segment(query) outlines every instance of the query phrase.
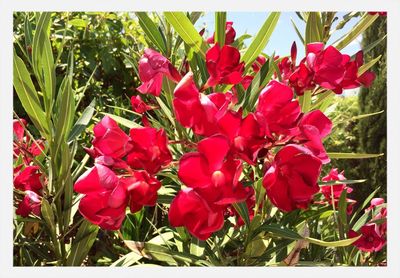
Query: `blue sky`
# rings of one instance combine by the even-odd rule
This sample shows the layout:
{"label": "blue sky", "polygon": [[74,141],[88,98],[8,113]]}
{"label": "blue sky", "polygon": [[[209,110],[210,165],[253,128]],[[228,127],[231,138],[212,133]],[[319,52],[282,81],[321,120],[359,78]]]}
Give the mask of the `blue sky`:
{"label": "blue sky", "polygon": [[[293,19],[302,34],[304,34],[305,27],[305,23],[299,19],[295,12],[282,12],[277,25],[264,52],[267,54],[271,54],[275,51],[275,55],[283,56],[288,55],[293,41],[296,41],[298,49],[298,57],[301,58],[304,52],[304,48],[295,31],[291,23],[291,18]],[[233,26],[236,31],[237,37],[243,34],[247,33],[251,35],[255,35],[262,25],[268,16],[268,12],[227,12],[227,21],[233,21]],[[205,27],[209,34],[213,34],[215,21],[213,12],[208,12],[196,22],[196,26],[198,30]],[[333,34],[328,44],[333,42],[351,29],[358,20],[360,18],[354,18],[348,22],[344,28]],[[359,42],[354,41],[340,52],[351,55],[355,54],[360,48]],[[337,15],[339,18],[334,24],[340,21],[345,13],[339,12]],[[245,41],[247,44],[252,40],[250,39]],[[357,39],[360,40],[361,36]]]}

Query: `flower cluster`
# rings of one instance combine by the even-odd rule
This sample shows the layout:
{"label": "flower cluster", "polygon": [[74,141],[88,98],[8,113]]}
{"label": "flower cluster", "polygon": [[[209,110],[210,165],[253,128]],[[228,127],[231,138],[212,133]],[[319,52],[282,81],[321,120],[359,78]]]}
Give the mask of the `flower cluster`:
{"label": "flower cluster", "polygon": [[105,116],[94,128],[94,138],[92,142],[93,148],[86,150],[95,160],[94,166],[86,171],[74,184],[74,191],[84,194],[79,205],[79,209],[82,215],[90,221],[104,229],[115,230],[119,229],[124,219],[127,205],[132,213],[139,211],[144,206],[154,206],[157,199],[157,190],[161,187],[161,183],[154,175],[163,167],[168,165],[173,158],[167,146],[168,141],[164,130],[151,127],[132,128],[128,136],[111,117]]}
{"label": "flower cluster", "polygon": [[361,237],[352,244],[362,251],[369,252],[377,252],[381,250],[386,244],[387,222],[386,218],[387,216],[387,211],[386,207],[384,203],[384,199],[380,198],[375,198],[371,200],[371,205],[366,211],[372,214],[371,220],[360,228],[358,232],[351,230],[349,232],[349,237],[351,238],[359,236]]}
{"label": "flower cluster", "polygon": [[41,202],[43,187],[45,183],[42,173],[39,167],[32,164],[33,159],[40,155],[44,149],[44,142],[41,140],[35,140],[29,136],[26,132],[27,123],[25,119],[13,119],[13,132],[14,136],[13,145],[13,157],[16,162],[13,170],[14,176],[14,188],[20,192],[23,195],[22,200],[17,199],[16,204],[17,205],[16,214],[27,218],[31,213],[40,217],[41,211]]}
{"label": "flower cluster", "polygon": [[303,95],[306,90],[313,90],[319,86],[325,89],[331,90],[337,94],[341,94],[344,89],[350,89],[357,88],[361,86],[369,87],[375,78],[375,74],[371,71],[364,71],[360,69],[363,64],[363,51],[361,50],[355,54],[353,61],[350,56],[342,53],[333,46],[325,47],[324,43],[317,42],[306,45],[306,55],[297,66],[296,63],[297,51],[295,43],[293,44],[290,58],[285,56],[278,65],[282,76],[283,82],[293,87],[297,95]]}
{"label": "flower cluster", "polygon": [[[173,92],[172,107],[176,121],[183,127],[191,130],[193,141],[183,149],[192,148],[180,157],[175,157],[178,165],[178,177],[184,185],[171,202],[168,217],[172,227],[184,226],[195,237],[205,240],[222,228],[227,217],[236,216],[236,226],[243,225],[243,220],[233,208],[235,204],[242,202],[247,205],[250,217],[254,217],[255,191],[249,184],[254,183],[254,174],[244,170],[248,164],[259,170],[268,199],[281,211],[287,212],[297,209],[307,209],[314,201],[314,195],[320,191],[325,199],[322,203],[336,206],[342,191],[351,192],[351,188],[343,184],[320,187],[318,183],[322,166],[330,162],[322,141],[330,134],[332,127],[330,119],[320,110],[302,111],[298,98],[307,90],[331,90],[340,95],[344,89],[370,85],[375,77],[372,72],[359,70],[363,63],[363,54],[359,51],[353,60],[332,46],[325,47],[324,43],[311,43],[306,46],[306,56],[296,65],[297,50],[294,43],[290,56],[276,61],[282,81],[272,80],[259,93],[256,107],[250,112],[238,103],[238,86],[248,87],[267,60],[263,55],[258,56],[251,66],[252,74],[247,72],[239,51],[233,44],[236,34],[231,22],[227,22],[225,44],[221,47],[214,39],[215,34],[206,41],[212,45],[205,54],[205,64],[208,76],[203,84],[197,84],[188,64],[184,59],[180,73],[166,57],[152,49],[146,49],[139,62],[139,76],[142,83],[137,89],[141,94],[160,96],[163,80],[167,78],[177,84]],[[136,113],[142,114],[142,121],[145,127],[131,129],[129,135],[119,128],[115,121],[106,116],[94,128],[93,148],[87,150],[95,160],[95,165],[79,178],[75,185],[75,191],[84,194],[79,207],[80,211],[87,219],[105,229],[117,229],[121,226],[127,205],[133,213],[145,206],[153,206],[157,198],[157,191],[162,184],[154,176],[174,159],[167,147],[168,141],[165,131],[152,128],[144,113],[156,108],[144,102],[140,96],[133,96],[131,100],[132,108]],[[322,181],[338,181],[346,179],[337,169],[333,169]],[[347,198],[349,214],[355,201]]]}

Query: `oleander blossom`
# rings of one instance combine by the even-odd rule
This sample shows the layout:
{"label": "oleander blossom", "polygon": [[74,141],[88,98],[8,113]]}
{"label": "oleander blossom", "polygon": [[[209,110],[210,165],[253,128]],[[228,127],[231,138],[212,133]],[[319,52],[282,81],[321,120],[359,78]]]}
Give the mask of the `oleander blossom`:
{"label": "oleander blossom", "polygon": [[274,205],[283,211],[287,212],[298,208],[303,209],[307,209],[312,200],[314,194],[319,191],[319,187],[317,181],[320,174],[322,162],[310,152],[307,148],[292,144],[284,147],[278,151],[271,165],[265,174],[262,182],[268,197]]}
{"label": "oleander blossom", "polygon": [[164,76],[176,83],[180,81],[181,77],[179,73],[176,69],[171,63],[168,59],[158,52],[150,48],[146,48],[143,55],[139,61],[139,76],[142,83],[137,89],[140,93],[145,94],[151,94],[155,96],[159,96],[161,92],[163,79]]}

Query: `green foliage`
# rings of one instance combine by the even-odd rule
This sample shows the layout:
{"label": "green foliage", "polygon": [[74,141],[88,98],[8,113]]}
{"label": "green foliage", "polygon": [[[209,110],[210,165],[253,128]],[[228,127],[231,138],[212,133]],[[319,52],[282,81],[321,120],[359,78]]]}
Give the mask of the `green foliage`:
{"label": "green foliage", "polygon": [[[387,114],[386,115],[387,99],[386,68],[386,40],[383,40],[375,47],[368,52],[365,56],[365,62],[371,61],[376,57],[382,55],[381,59],[371,68],[376,73],[376,79],[371,87],[361,89],[358,100],[361,114],[374,113],[372,112],[383,111],[381,114],[361,120],[358,125],[359,133],[358,137],[359,141],[359,151],[363,152],[384,153],[385,155],[376,159],[364,160],[360,162],[359,172],[362,177],[367,179],[372,186],[363,188],[359,194],[359,199],[365,199],[374,188],[380,186],[382,190],[379,195],[386,198],[387,174],[387,162],[386,158],[387,144],[386,130]],[[386,32],[386,17],[379,17],[371,27],[363,33],[363,39],[362,44],[364,48],[380,38],[385,36]],[[374,171],[369,170],[374,168]]]}
{"label": "green foliage", "polygon": [[[365,131],[361,124],[385,116],[384,107],[366,109],[367,105],[359,107],[356,97],[335,97],[331,91],[323,89],[317,92],[308,91],[299,99],[303,113],[318,108],[327,114],[335,124],[334,130],[324,144],[332,157],[332,166],[346,170],[346,184],[363,183],[357,188],[366,188],[369,196],[353,215],[347,215],[346,194],[342,194],[337,208],[321,201],[323,196],[316,193],[315,202],[308,210],[296,210],[286,213],[277,209],[266,196],[262,181],[263,172],[260,166],[244,166],[243,177],[256,192],[255,208],[252,212],[244,202],[233,204],[232,210],[240,216],[245,224],[240,227],[235,216],[228,216],[223,227],[204,242],[190,235],[184,227],[173,228],[169,225],[168,214],[169,204],[182,185],[177,176],[177,162],[183,153],[193,150],[193,142],[197,142],[200,138],[181,126],[174,117],[172,106],[173,94],[176,84],[164,79],[161,96],[141,95],[143,99],[156,109],[145,113],[152,126],[164,128],[171,143],[169,147],[175,160],[156,176],[162,184],[156,206],[144,208],[133,214],[128,212],[119,231],[105,231],[88,222],[77,210],[81,195],[73,193],[73,185],[79,175],[87,168],[86,163],[91,159],[83,150],[82,146],[90,146],[93,125],[104,115],[108,115],[117,121],[124,130],[142,125],[140,115],[131,111],[129,98],[136,93],[134,89],[139,86],[138,61],[145,47],[151,47],[164,54],[179,71],[185,72],[184,62],[188,62],[196,83],[200,88],[209,77],[205,65],[204,57],[209,46],[193,25],[202,13],[197,12],[133,13],[76,12],[70,13],[14,13],[14,70],[15,110],[17,115],[29,118],[37,135],[41,135],[46,141],[45,155],[38,161],[48,181],[42,204],[42,217],[22,218],[15,215],[14,228],[14,265],[84,265],[125,266],[155,264],[165,266],[229,266],[252,265],[256,266],[285,265],[292,254],[300,254],[293,264],[306,265],[317,262],[321,265],[360,265],[361,261],[353,255],[354,248],[350,246],[356,239],[347,238],[348,228],[361,226],[372,217],[363,210],[378,190],[371,193],[378,183],[360,172],[364,169],[378,169],[376,155],[386,151],[382,148],[372,148],[376,142],[363,141],[359,147],[358,130]],[[248,35],[237,38],[233,44],[240,49],[247,73],[255,76],[246,92],[238,85],[238,104],[232,109],[243,107],[244,115],[254,110],[260,92],[272,78],[282,78],[274,56],[262,53],[269,40],[280,17],[280,12],[271,12],[248,46],[243,41]],[[332,33],[332,24],[337,18],[334,12],[303,12],[298,15],[306,22],[305,35],[296,30],[304,42],[327,41]],[[358,26],[340,39],[338,45],[343,47],[371,25],[377,17],[364,14]],[[385,67],[386,56],[370,47],[367,65],[376,70]],[[219,11],[216,15],[216,41],[224,44],[226,13]],[[251,65],[258,55],[264,55],[267,60],[258,73],[251,72]],[[360,14],[349,13],[341,25]],[[332,182],[318,182],[322,186],[331,186]],[[228,91],[230,86],[220,86],[221,91]],[[365,168],[359,158],[367,158]],[[374,38],[372,45],[380,47]],[[382,60],[375,59],[382,54]]]}

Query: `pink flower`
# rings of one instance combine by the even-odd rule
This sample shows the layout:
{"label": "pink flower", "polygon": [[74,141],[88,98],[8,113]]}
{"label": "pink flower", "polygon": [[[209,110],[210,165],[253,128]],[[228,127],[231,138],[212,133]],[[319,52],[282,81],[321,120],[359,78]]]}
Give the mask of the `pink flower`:
{"label": "pink flower", "polygon": [[217,210],[211,208],[208,204],[196,191],[191,188],[185,188],[179,192],[172,202],[169,211],[168,216],[170,224],[174,227],[185,226],[191,234],[201,240],[205,240],[209,238],[213,232],[220,230],[223,226],[224,220],[222,208]]}
{"label": "pink flower", "polygon": [[230,141],[232,153],[237,154],[238,157],[250,164],[254,165],[256,162],[258,153],[264,146],[267,142],[264,136],[264,130],[257,120],[256,116],[252,113],[249,113],[246,117],[242,119],[242,111],[235,112],[230,110],[228,110],[217,120],[219,132],[225,135]]}
{"label": "pink flower", "polygon": [[319,110],[314,110],[303,115],[298,124],[299,128],[299,135],[295,137],[296,140],[303,141],[305,146],[312,151],[315,156],[321,159],[321,161],[325,164],[330,162],[330,159],[327,155],[324,147],[322,143],[323,138],[330,134],[332,127],[332,122]]}
{"label": "pink flower", "polygon": [[266,62],[266,58],[262,55],[259,55],[253,63],[251,67],[252,67],[253,71],[257,73],[265,63]]}
{"label": "pink flower", "polygon": [[179,82],[181,78],[179,73],[167,58],[166,58],[156,51],[150,48],[146,48],[143,55],[139,61],[139,77],[143,84],[136,89],[141,93],[146,94],[151,94],[155,96],[159,96],[161,92],[162,86],[163,77],[165,76],[171,80],[175,82]]}
{"label": "pink flower", "polygon": [[263,181],[263,185],[266,189],[267,195],[273,204],[280,209],[287,212],[299,208],[306,209],[311,202],[314,194],[320,190],[317,182],[321,169],[321,161],[317,158],[306,148],[296,145],[287,145],[278,151],[272,164],[264,175]]}
{"label": "pink flower", "polygon": [[108,156],[115,158],[121,158],[125,156],[132,149],[129,136],[125,134],[123,130],[119,128],[118,124],[114,120],[108,116],[105,116],[99,123],[95,125],[94,130],[93,128],[95,138],[92,143],[97,154]]}
{"label": "pink flower", "polygon": [[135,96],[132,96],[131,99],[132,110],[137,113],[141,114],[145,113],[145,112],[153,109],[153,108],[145,103],[139,95]]}
{"label": "pink flower", "polygon": [[21,216],[24,217],[28,217],[31,212],[35,215],[40,216],[41,214],[41,197],[33,191],[27,190],[26,192],[25,190],[25,195],[22,201],[18,204],[18,208],[16,210],[16,214]]}
{"label": "pink flower", "polygon": [[371,210],[380,205],[384,204],[385,202],[386,201],[382,198],[373,198],[370,202],[370,206],[365,210]]}
{"label": "pink flower", "polygon": [[[330,204],[332,204],[332,200],[335,207],[337,209],[339,201],[341,195],[344,189],[349,194],[354,190],[345,184],[335,184],[333,185],[322,186],[320,190],[323,194],[326,200]],[[331,181],[335,181],[346,180],[345,176],[343,171],[339,173],[337,168],[332,168],[327,176],[323,177],[321,181],[327,182]],[[347,208],[347,214],[351,214],[356,201],[348,198],[346,198]]]}
{"label": "pink flower", "polygon": [[161,185],[160,181],[155,178],[151,176],[145,171],[134,171],[131,177],[121,179],[121,182],[125,184],[126,187],[129,194],[129,204],[131,212],[134,213],[140,210],[144,206],[155,206],[157,199],[157,192]]}
{"label": "pink flower", "polygon": [[266,134],[271,138],[273,133],[288,135],[293,135],[297,128],[297,122],[301,113],[298,101],[293,99],[293,92],[291,88],[277,81],[273,80],[268,83],[268,85],[260,93],[256,110],[256,114],[260,122],[263,123],[266,130]]}
{"label": "pink flower", "polygon": [[[232,27],[233,23],[234,22],[228,21],[226,23],[225,40],[225,44],[228,45],[232,44],[234,41],[236,34],[235,29]],[[214,43],[215,32],[212,36],[207,39],[207,43],[211,44],[215,44]]]}
{"label": "pink flower", "polygon": [[82,215],[92,223],[99,226],[104,229],[111,230],[116,230],[120,228],[125,217],[125,211],[128,201],[128,192],[125,184],[120,181],[113,171],[103,165],[95,164],[95,166],[88,170],[80,177],[78,179],[74,185],[74,190],[85,195],[80,201],[79,206],[79,210]]}
{"label": "pink flower", "polygon": [[172,156],[167,146],[168,140],[165,131],[162,129],[158,129],[150,127],[145,127],[141,128],[132,128],[130,131],[130,136],[132,144],[132,148],[127,157],[127,162],[133,169],[143,169],[152,174],[156,173],[164,166],[168,165],[172,161]]}
{"label": "pink flower", "polygon": [[18,172],[14,178],[14,187],[19,190],[24,191],[32,191],[38,193],[42,190],[43,186],[41,179],[42,174],[40,173],[39,168],[38,166],[26,166],[22,171]]}
{"label": "pink flower", "polygon": [[381,250],[386,243],[386,239],[381,235],[377,229],[377,225],[374,223],[368,223],[361,227],[360,232],[360,233],[358,233],[352,230],[349,231],[349,238],[357,237],[361,234],[361,237],[356,241],[352,244],[362,251],[367,252],[377,252]]}
{"label": "pink flower", "polygon": [[242,171],[242,163],[238,160],[227,157],[230,147],[228,139],[224,136],[218,134],[202,140],[198,143],[198,152],[187,153],[183,155],[179,162],[178,178],[187,186],[195,189],[202,197],[206,199],[209,204],[213,205],[222,206],[236,202],[246,200],[248,193],[240,182],[239,184],[239,178]]}
{"label": "pink flower", "polygon": [[240,54],[238,50],[234,47],[228,45],[224,45],[221,49],[218,44],[216,44],[206,52],[206,64],[208,72],[211,75],[207,81],[205,88],[214,86],[218,84],[237,84],[241,82],[243,77],[242,76],[244,69],[244,62],[240,62]]}

